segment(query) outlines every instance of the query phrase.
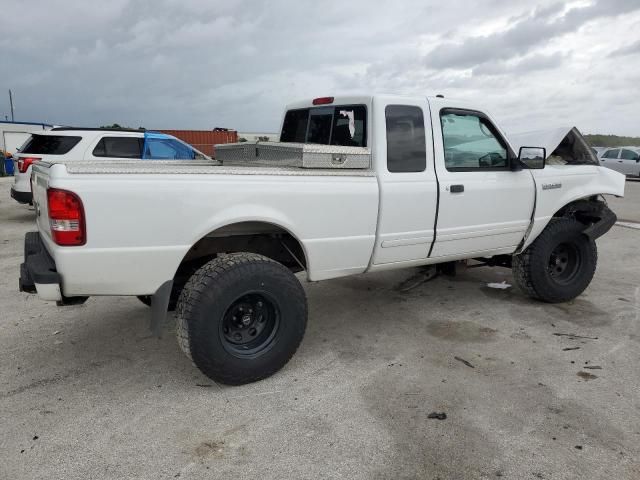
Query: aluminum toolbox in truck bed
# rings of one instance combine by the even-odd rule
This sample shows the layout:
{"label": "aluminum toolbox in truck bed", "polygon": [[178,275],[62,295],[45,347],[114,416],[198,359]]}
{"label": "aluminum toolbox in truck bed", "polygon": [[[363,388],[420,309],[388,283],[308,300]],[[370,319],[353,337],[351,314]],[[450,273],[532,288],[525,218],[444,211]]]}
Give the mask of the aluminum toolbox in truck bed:
{"label": "aluminum toolbox in truck bed", "polygon": [[371,152],[369,148],[362,147],[276,142],[245,142],[234,144],[228,144],[216,146],[216,159],[229,166],[240,165],[280,166],[306,168],[321,168],[368,169],[371,165]]}

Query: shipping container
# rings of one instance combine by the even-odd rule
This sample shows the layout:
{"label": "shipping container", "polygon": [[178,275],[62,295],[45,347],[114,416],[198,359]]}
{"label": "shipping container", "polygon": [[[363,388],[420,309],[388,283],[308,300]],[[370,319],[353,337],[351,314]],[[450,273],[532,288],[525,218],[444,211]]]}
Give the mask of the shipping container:
{"label": "shipping container", "polygon": [[215,153],[214,144],[220,144],[233,143],[238,142],[238,135],[237,131],[233,130],[215,129],[217,130],[156,130],[160,132],[171,135],[189,144],[209,156],[215,157]]}

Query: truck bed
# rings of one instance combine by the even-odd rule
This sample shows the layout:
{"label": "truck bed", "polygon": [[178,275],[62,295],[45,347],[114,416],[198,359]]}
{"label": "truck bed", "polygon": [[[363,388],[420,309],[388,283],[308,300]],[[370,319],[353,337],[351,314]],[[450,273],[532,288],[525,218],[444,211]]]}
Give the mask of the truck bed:
{"label": "truck bed", "polygon": [[[210,162],[138,160],[94,161],[38,162],[34,168],[34,200],[40,215],[37,221],[45,246],[55,261],[57,270],[62,279],[62,290],[66,296],[99,295],[152,295],[162,283],[172,278],[189,249],[204,237],[215,235],[218,229],[240,224],[275,225],[288,232],[302,244],[309,267],[306,273],[312,281],[364,272],[368,266],[374,246],[379,200],[378,183],[374,171],[361,169],[308,169],[292,167],[265,167],[223,166]],[[86,220],[87,239],[85,245],[76,247],[59,247],[51,240],[46,190],[50,188],[72,191],[82,199]]]}
{"label": "truck bed", "polygon": [[[210,162],[198,162],[186,160],[170,161],[144,160],[118,161],[103,160],[99,161],[75,161],[59,162],[65,165],[68,174],[201,174],[234,175],[274,175],[297,176],[352,176],[365,177],[376,176],[372,169],[346,169],[342,168],[330,169],[309,169],[294,167],[266,166],[226,166]],[[55,163],[41,162],[47,168]]]}

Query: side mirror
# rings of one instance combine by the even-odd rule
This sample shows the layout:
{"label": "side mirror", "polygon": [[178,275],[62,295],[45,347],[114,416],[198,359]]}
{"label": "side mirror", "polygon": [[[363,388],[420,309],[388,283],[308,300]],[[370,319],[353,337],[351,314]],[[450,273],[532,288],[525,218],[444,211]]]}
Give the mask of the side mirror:
{"label": "side mirror", "polygon": [[544,169],[546,161],[546,149],[539,147],[520,147],[519,151],[518,160],[521,165],[525,168],[530,169]]}

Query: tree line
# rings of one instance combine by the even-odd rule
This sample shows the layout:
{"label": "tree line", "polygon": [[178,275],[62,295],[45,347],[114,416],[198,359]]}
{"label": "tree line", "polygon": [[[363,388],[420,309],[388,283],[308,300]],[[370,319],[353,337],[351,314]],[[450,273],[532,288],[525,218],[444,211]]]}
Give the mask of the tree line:
{"label": "tree line", "polygon": [[583,136],[592,147],[608,147],[631,146],[640,146],[640,137],[595,134],[588,134]]}

